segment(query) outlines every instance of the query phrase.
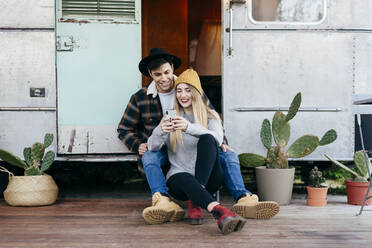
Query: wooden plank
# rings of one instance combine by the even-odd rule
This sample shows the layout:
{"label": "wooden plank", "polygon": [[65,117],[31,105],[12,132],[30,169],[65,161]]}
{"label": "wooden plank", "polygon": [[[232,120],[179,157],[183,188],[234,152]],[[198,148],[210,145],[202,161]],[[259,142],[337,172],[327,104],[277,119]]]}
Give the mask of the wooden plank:
{"label": "wooden plank", "polygon": [[[330,202],[327,207],[308,207],[302,199],[294,200],[292,205],[281,206],[281,212],[274,218],[270,220],[249,220],[241,232],[225,236],[221,235],[216,225],[216,221],[209,214],[205,213],[206,220],[205,224],[198,226],[190,226],[186,219],[179,222],[159,225],[147,225],[141,216],[142,210],[150,204],[150,198],[134,199],[63,199],[51,206],[31,208],[13,207],[6,205],[4,201],[0,201],[0,247],[148,247],[297,247],[369,247],[372,243],[370,232],[372,225],[372,212],[364,212],[362,216],[354,216],[360,207],[345,204],[343,197],[341,202]],[[231,198],[223,197],[223,203],[230,207],[232,203]]]}

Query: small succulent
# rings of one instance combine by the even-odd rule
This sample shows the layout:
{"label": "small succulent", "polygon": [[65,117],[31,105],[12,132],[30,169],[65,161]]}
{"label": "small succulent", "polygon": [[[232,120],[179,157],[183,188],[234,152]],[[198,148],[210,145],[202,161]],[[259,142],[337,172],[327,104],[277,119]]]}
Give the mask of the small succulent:
{"label": "small succulent", "polygon": [[[294,118],[298,111],[301,104],[301,93],[298,93],[293,99],[288,111],[287,116],[280,111],[276,111],[271,125],[269,119],[264,119],[262,125],[260,136],[263,144],[268,151],[266,157],[257,154],[247,153],[243,153],[239,155],[239,159],[242,166],[251,167],[261,166],[266,164],[267,168],[288,168],[288,158],[299,158],[304,157],[310,154],[319,146],[328,145],[337,139],[337,132],[332,129],[326,132],[320,140],[317,136],[311,135],[305,135],[299,138],[286,150],[286,147],[290,138],[290,126],[289,121]],[[272,147],[272,141],[273,137],[276,145]]]}
{"label": "small succulent", "polygon": [[[352,174],[354,176],[353,180],[359,182],[367,182],[370,176],[368,172],[368,171],[364,156],[364,151],[361,150],[354,153],[354,159],[355,169],[351,169],[345,165],[327,155],[325,155],[331,162]],[[367,158],[369,170],[371,173],[372,169],[371,161]]]}
{"label": "small succulent", "polygon": [[316,166],[310,171],[309,176],[309,186],[315,187],[318,188],[322,187],[321,184],[325,182],[325,178],[322,176],[322,172],[318,170],[317,166]]}
{"label": "small succulent", "polygon": [[27,176],[41,175],[47,170],[48,170],[54,161],[55,157],[55,153],[53,151],[49,151],[45,153],[45,149],[51,145],[53,141],[53,134],[47,133],[44,138],[44,144],[37,142],[32,145],[32,147],[28,147],[24,148],[23,153],[24,157],[24,161],[20,158],[18,156],[14,155],[6,150],[0,149],[0,158],[4,161],[10,164],[24,169],[25,171],[24,175]]}

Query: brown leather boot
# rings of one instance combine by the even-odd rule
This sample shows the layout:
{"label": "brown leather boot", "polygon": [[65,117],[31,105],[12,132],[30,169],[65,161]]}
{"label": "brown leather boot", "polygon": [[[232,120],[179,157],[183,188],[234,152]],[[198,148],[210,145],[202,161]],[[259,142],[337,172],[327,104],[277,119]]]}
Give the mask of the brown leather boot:
{"label": "brown leather boot", "polygon": [[279,204],[273,201],[267,201],[259,202],[258,197],[256,194],[252,195],[246,194],[245,196],[239,199],[237,203],[233,206],[231,210],[241,216],[246,218],[259,219],[269,219],[273,217],[278,213],[280,209]]}
{"label": "brown leather boot", "polygon": [[179,220],[184,217],[185,211],[178,205],[172,201],[171,201],[169,197],[163,196],[160,192],[156,192],[152,198],[152,206],[144,209],[142,214],[145,220],[149,224],[159,224],[164,223],[169,221],[171,222]]}

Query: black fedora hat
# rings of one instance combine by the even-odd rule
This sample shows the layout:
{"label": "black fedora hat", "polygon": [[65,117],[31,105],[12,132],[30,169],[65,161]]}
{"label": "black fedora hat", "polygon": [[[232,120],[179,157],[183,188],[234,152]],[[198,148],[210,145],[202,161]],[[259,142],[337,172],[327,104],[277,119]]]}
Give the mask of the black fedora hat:
{"label": "black fedora hat", "polygon": [[149,55],[141,60],[138,67],[139,67],[140,72],[144,75],[150,77],[150,75],[148,71],[148,64],[155,59],[169,57],[171,57],[173,61],[174,70],[175,70],[180,66],[182,62],[181,59],[174,55],[167,53],[164,49],[160,48],[152,48]]}

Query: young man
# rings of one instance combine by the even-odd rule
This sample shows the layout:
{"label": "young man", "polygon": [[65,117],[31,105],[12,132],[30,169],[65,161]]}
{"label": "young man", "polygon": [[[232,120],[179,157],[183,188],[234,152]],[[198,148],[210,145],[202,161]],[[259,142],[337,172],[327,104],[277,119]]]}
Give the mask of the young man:
{"label": "young man", "polygon": [[[157,152],[152,152],[147,150],[147,140],[150,136],[154,128],[158,125],[168,109],[173,109],[175,96],[174,89],[174,83],[176,76],[172,73],[181,65],[181,61],[177,56],[167,53],[163,48],[153,48],[148,56],[142,59],[139,64],[139,69],[142,74],[153,79],[150,85],[141,89],[132,96],[117,129],[119,137],[130,150],[138,153],[141,157],[144,172],[153,195],[152,200],[152,206],[144,209],[143,216],[146,222],[150,224],[158,224],[170,221],[176,221],[183,218],[185,213],[183,209],[175,203],[171,201],[168,194],[168,190],[162,168],[167,162],[167,154],[165,149]],[[228,188],[237,202],[231,209],[245,218],[252,218],[267,219],[276,215],[279,211],[279,205],[274,202],[259,202],[257,196],[252,194],[245,187],[241,174],[239,161],[237,155],[226,145],[222,145],[219,149],[219,156],[221,165],[224,171],[226,184]],[[189,203],[189,218],[199,218],[201,215],[201,210]]]}

